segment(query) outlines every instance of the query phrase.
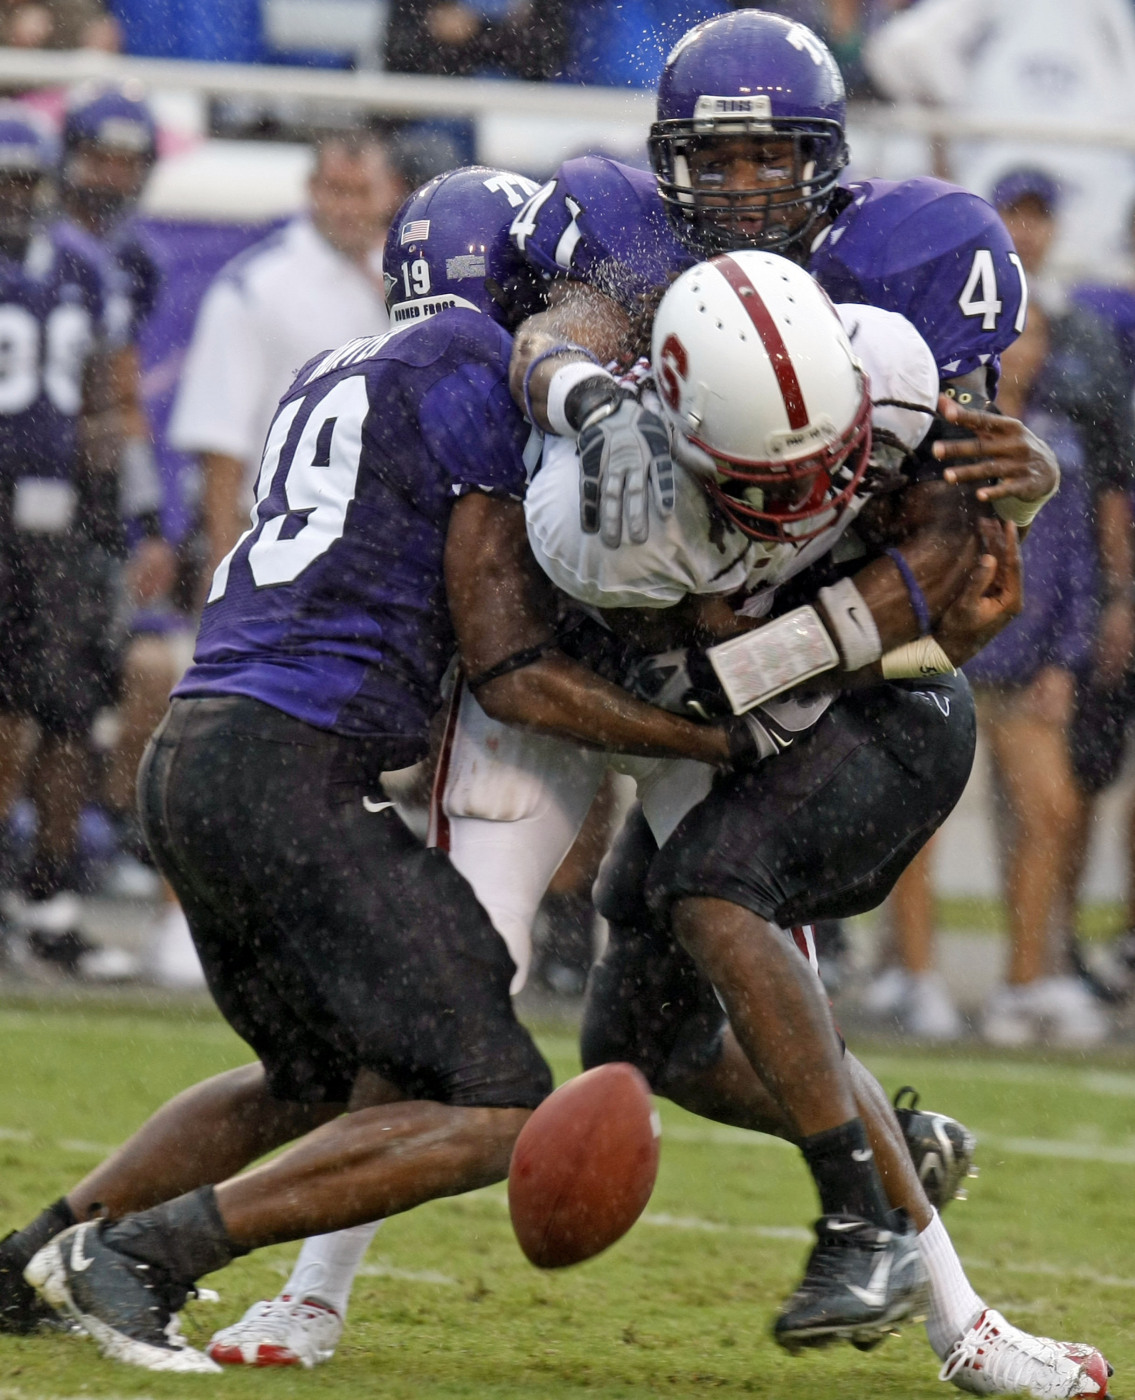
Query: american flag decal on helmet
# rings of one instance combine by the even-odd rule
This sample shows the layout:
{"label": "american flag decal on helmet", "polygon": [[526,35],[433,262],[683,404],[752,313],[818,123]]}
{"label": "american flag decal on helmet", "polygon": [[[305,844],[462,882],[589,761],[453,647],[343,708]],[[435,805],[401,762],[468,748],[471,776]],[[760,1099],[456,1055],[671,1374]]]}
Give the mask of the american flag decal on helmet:
{"label": "american flag decal on helmet", "polygon": [[399,240],[401,246],[411,242],[428,240],[430,229],[430,219],[420,219],[407,222],[402,227]]}

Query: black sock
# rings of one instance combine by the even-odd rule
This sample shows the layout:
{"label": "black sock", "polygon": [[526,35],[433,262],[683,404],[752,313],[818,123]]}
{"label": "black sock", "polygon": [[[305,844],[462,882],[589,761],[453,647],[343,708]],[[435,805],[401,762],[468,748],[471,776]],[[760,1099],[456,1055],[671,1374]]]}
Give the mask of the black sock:
{"label": "black sock", "polygon": [[107,1227],[102,1237],[108,1246],[158,1269],[179,1286],[189,1288],[202,1276],[224,1267],[235,1258],[249,1252],[230,1239],[219,1211],[213,1186],[206,1186],[148,1210],[132,1214]]}
{"label": "black sock", "polygon": [[74,1214],[65,1198],[61,1198],[42,1211],[29,1225],[14,1233],[6,1242],[6,1249],[13,1257],[22,1258],[24,1265],[45,1245],[59,1233],[77,1223]]}
{"label": "black sock", "polygon": [[888,1229],[891,1225],[890,1209],[881,1184],[862,1120],[857,1117],[835,1128],[803,1138],[800,1147],[818,1188],[822,1211],[825,1215],[840,1214],[861,1217]]}

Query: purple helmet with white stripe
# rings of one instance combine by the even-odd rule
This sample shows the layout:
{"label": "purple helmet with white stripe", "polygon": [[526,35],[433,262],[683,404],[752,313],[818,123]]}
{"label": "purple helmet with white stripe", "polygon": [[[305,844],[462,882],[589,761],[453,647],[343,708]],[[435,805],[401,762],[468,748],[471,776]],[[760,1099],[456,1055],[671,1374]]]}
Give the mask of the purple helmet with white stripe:
{"label": "purple helmet with white stripe", "polygon": [[509,228],[518,211],[539,188],[536,183],[514,172],[472,165],[440,175],[413,192],[395,216],[385,243],[383,262],[386,299],[393,327],[418,322],[443,310],[460,307],[483,313],[510,329],[539,307],[539,291],[535,276],[509,239]]}
{"label": "purple helmet with white stripe", "polygon": [[62,139],[65,158],[84,142],[106,150],[139,157],[152,164],[157,158],[157,127],[149,108],[143,100],[115,88],[93,93],[85,92],[70,104],[64,116]]}
{"label": "purple helmet with white stripe", "polygon": [[[844,133],[845,91],[838,64],[822,40],[804,25],[761,10],[744,9],[706,21],[684,35],[669,55],[658,89],[657,116],[650,135],[651,160],[671,223],[684,244],[702,256],[744,247],[759,247],[796,256],[824,214],[848,158]],[[715,160],[715,151],[738,151],[738,142],[745,142],[752,162],[763,174],[748,188],[738,188]]]}

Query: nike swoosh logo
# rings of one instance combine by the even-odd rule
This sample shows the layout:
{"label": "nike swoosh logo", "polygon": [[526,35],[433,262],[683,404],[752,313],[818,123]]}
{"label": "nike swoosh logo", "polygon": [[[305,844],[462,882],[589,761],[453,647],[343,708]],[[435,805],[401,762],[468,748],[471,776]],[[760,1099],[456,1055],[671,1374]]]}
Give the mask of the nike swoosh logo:
{"label": "nike swoosh logo", "polygon": [[835,1232],[845,1232],[861,1228],[862,1222],[858,1220],[853,1220],[844,1222],[830,1221],[826,1224],[825,1229]]}
{"label": "nike swoosh logo", "polygon": [[82,1224],[77,1231],[72,1242],[70,1262],[71,1267],[74,1272],[81,1273],[90,1267],[94,1262],[93,1258],[85,1256],[83,1245],[86,1232],[90,1228],[89,1224]]}
{"label": "nike swoosh logo", "polygon": [[376,801],[368,797],[364,796],[362,800],[364,808],[368,813],[377,813],[394,806],[393,801]]}
{"label": "nike swoosh logo", "polygon": [[866,1289],[847,1283],[848,1290],[868,1307],[881,1308],[886,1301],[886,1291],[892,1265],[892,1255],[887,1253],[880,1258]]}
{"label": "nike swoosh logo", "polygon": [[854,1149],[851,1153],[852,1159],[858,1162],[866,1162],[871,1160],[873,1156],[873,1151],[869,1148],[867,1149]]}

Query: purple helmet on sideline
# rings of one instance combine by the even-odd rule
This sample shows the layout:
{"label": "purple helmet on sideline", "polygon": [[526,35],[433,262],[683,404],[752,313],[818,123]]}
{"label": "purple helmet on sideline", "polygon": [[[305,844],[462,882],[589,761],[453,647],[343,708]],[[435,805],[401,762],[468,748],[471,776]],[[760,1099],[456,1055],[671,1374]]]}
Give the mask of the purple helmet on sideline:
{"label": "purple helmet on sideline", "polygon": [[386,300],[393,327],[412,324],[447,309],[460,307],[484,313],[508,329],[539,308],[541,294],[537,279],[509,239],[509,228],[518,210],[540,186],[515,172],[471,165],[440,175],[411,194],[394,217],[386,241],[383,260]]}
{"label": "purple helmet on sideline", "polygon": [[[649,138],[651,161],[669,217],[681,242],[704,257],[745,246],[792,253],[801,247],[824,213],[849,156],[844,135],[845,89],[838,65],[823,41],[808,27],[762,10],[745,9],[705,21],[683,37],[669,54],[658,89],[657,116]],[[742,137],[792,144],[792,172],[773,188],[714,191],[712,173],[694,189],[688,157],[713,142]]]}
{"label": "purple helmet on sideline", "polygon": [[92,96],[86,95],[73,102],[65,114],[62,131],[64,160],[80,143],[89,143],[120,153],[143,156],[151,164],[157,157],[157,127],[149,108],[141,99],[131,97],[119,90],[110,89]]}
{"label": "purple helmet on sideline", "polygon": [[0,101],[0,175],[44,175],[53,171],[57,160],[57,144],[48,124],[38,113],[15,101]]}

